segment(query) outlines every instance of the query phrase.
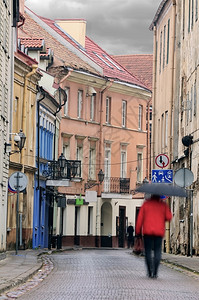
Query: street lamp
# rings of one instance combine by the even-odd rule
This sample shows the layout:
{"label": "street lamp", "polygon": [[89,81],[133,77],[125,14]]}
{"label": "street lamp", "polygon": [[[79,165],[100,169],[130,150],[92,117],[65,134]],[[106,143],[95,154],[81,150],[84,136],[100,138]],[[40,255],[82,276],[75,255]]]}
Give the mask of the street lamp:
{"label": "street lamp", "polygon": [[104,179],[104,174],[102,170],[103,169],[101,169],[98,174],[98,177],[99,183],[95,183],[89,182],[85,183],[84,190],[89,189],[97,185],[101,185]]}
{"label": "street lamp", "polygon": [[17,147],[18,147],[20,151],[21,153],[21,151],[24,147],[26,139],[26,137],[22,130],[22,128],[18,134],[18,137],[19,135],[20,139],[17,143]]}
{"label": "street lamp", "polygon": [[11,143],[5,143],[4,146],[4,153],[9,153],[9,155],[13,155],[12,154],[21,152],[21,151],[24,147],[26,139],[26,137],[22,130],[22,128],[19,133],[10,133],[10,135],[14,135],[14,139],[15,145],[16,146],[20,149],[18,150],[13,150],[12,152],[11,147]]}
{"label": "street lamp", "polygon": [[98,174],[98,179],[100,184],[102,184],[102,183],[104,179],[104,174],[102,170],[103,169],[101,169]]}

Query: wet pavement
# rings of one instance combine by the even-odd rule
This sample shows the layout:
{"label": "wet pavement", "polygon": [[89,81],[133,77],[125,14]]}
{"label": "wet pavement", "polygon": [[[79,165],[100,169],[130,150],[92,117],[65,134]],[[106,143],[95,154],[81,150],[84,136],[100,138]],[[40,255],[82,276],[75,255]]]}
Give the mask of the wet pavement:
{"label": "wet pavement", "polygon": [[[31,294],[37,286],[42,285],[43,279],[45,283],[52,279],[51,276],[56,276],[56,281],[60,287],[65,281],[65,289],[67,286],[67,295],[72,295],[62,298],[53,298],[53,293],[45,297],[43,294],[42,299],[141,299],[145,299],[144,291],[140,292],[141,294],[134,295],[129,291],[130,287],[126,287],[127,293],[122,287],[120,281],[124,279],[130,283],[138,281],[136,285],[140,286],[140,279],[145,280],[142,282],[148,285],[146,281],[144,262],[144,257],[138,257],[133,254],[131,250],[123,249],[114,250],[114,249],[107,250],[99,249],[72,251],[68,248],[51,255],[52,251],[32,250],[19,251],[18,256],[13,252],[7,252],[5,259],[0,260],[0,300],[7,299],[16,299],[20,296],[25,299],[22,295],[31,290]],[[160,273],[160,279],[167,279],[173,276],[172,282],[178,278],[182,272],[184,276],[188,276],[188,282],[184,277],[179,280],[189,283],[190,277],[199,279],[199,257],[188,257],[163,253],[161,268],[165,271]],[[86,282],[90,288],[90,293],[84,295],[86,298],[81,298],[81,294],[84,289]],[[95,295],[93,288],[100,287],[105,287],[104,291],[99,291],[99,295]],[[119,298],[111,288],[111,284],[118,286],[117,292],[121,295]],[[199,299],[199,293],[195,296],[190,294],[188,299]],[[114,276],[116,281],[110,280],[109,286],[107,291],[108,278]],[[91,286],[92,279],[96,277],[100,279],[100,282],[95,281]],[[176,275],[172,273],[172,268],[179,271]],[[52,288],[52,283],[49,282],[49,293]],[[165,295],[172,299],[170,294],[164,291]],[[78,280],[82,280],[78,288]],[[85,276],[88,281],[83,281]],[[183,295],[186,295],[187,290],[185,290]],[[62,293],[59,289],[56,293]],[[33,299],[37,299],[33,294]],[[81,287],[81,293],[78,292]],[[88,271],[85,270],[88,266]],[[129,270],[129,263],[131,267]],[[194,293],[196,292],[194,286]]]}

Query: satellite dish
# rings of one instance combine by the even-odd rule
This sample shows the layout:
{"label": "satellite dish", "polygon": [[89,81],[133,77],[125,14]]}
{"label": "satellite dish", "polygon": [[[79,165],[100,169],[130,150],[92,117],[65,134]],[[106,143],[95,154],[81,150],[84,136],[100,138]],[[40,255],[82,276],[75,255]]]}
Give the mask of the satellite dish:
{"label": "satellite dish", "polygon": [[178,169],[175,173],[174,177],[174,181],[176,184],[177,185],[181,187],[186,187],[190,186],[193,182],[194,178],[193,172],[187,168],[180,168],[182,169]]}

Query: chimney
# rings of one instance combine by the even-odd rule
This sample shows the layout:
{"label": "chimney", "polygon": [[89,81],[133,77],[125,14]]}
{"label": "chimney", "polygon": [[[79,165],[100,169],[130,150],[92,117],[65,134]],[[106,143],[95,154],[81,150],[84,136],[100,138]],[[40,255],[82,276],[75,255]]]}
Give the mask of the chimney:
{"label": "chimney", "polygon": [[55,23],[60,27],[73,38],[84,48],[85,48],[85,44],[86,28],[86,21],[83,19],[65,19],[57,20],[56,18]]}

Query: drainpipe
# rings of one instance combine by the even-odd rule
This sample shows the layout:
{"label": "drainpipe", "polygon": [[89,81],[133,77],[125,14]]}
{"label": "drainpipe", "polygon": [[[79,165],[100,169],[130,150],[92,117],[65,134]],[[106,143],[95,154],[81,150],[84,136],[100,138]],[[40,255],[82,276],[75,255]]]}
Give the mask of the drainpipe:
{"label": "drainpipe", "polygon": [[[172,41],[172,45],[171,47],[172,51],[172,55],[171,60],[172,58],[171,65],[171,85],[170,104],[170,129],[169,148],[170,167],[171,169],[171,165],[173,150],[173,131],[172,133],[173,127],[172,125],[173,121],[173,115],[174,95],[174,66],[175,46],[175,38],[176,18],[176,0],[173,0],[173,5],[172,18],[173,22]],[[170,253],[170,223],[168,222],[166,222],[166,253]],[[170,204],[170,201],[168,201],[168,204]]]}
{"label": "drainpipe", "polygon": [[61,84],[62,83],[70,76],[73,71],[73,69],[69,68],[71,69],[67,68],[68,72],[67,75],[62,78],[59,83]]}
{"label": "drainpipe", "polygon": [[[102,119],[103,111],[103,98],[104,92],[110,88],[114,82],[114,80],[108,80],[109,84],[107,86],[107,82],[105,87],[101,89],[100,94],[100,130],[99,147],[99,170],[102,169],[102,160],[103,142],[103,122],[102,124],[103,117]],[[98,232],[98,225],[101,223],[99,222],[98,221],[100,215],[99,212],[99,204],[97,200],[96,209],[96,242],[95,240],[96,247],[99,247],[99,240],[100,232]],[[102,186],[98,185],[98,194]]]}
{"label": "drainpipe", "polygon": [[99,169],[102,169],[102,159],[103,143],[103,125],[102,121],[103,109],[103,98],[104,92],[110,88],[114,82],[114,80],[112,79],[108,81],[110,83],[104,87],[106,88],[103,88],[100,92],[100,131],[99,148]]}
{"label": "drainpipe", "polygon": [[[27,101],[27,97],[28,79],[37,72],[38,65],[34,64],[32,66],[32,71],[28,73],[25,77],[24,88],[23,100],[22,115],[22,129],[25,135],[27,136],[26,127],[26,117]],[[25,149],[23,148],[21,152],[21,156],[22,172],[24,172],[24,153]]]}
{"label": "drainpipe", "polygon": [[37,163],[38,167],[37,168],[38,172],[37,170],[38,175],[37,182],[38,182],[37,185],[37,189],[36,187],[37,191],[40,187],[40,108],[39,110],[40,106],[40,102],[45,98],[45,93],[41,88],[41,91],[39,87],[39,91],[41,92],[42,96],[42,98],[37,100],[37,120],[38,124],[37,129],[37,147],[38,145],[37,154]]}
{"label": "drainpipe", "polygon": [[146,173],[146,178],[150,179],[149,178],[151,171],[151,158],[150,160],[151,155],[150,138],[150,125],[149,127],[150,123],[149,121],[150,119],[150,107],[152,99],[152,98],[148,101],[147,102],[147,121],[146,119],[147,123],[147,133],[146,150],[147,155],[146,158],[146,170],[145,175]]}
{"label": "drainpipe", "polygon": [[[74,70],[70,68],[66,68],[68,71],[67,75],[62,78],[58,84],[62,89],[62,85],[65,80],[70,76],[71,76],[71,74],[73,71]],[[55,160],[55,156],[56,144],[56,126],[57,122],[56,121],[56,117],[54,123],[55,128],[54,139],[54,148],[53,153],[54,151],[53,156],[53,160]],[[55,114],[55,118],[57,113],[57,111]],[[68,99],[67,100],[68,102]],[[62,153],[62,150],[61,151]]]}
{"label": "drainpipe", "polygon": [[152,159],[153,163],[152,167],[154,170],[155,164],[155,154],[156,156],[155,147],[155,131],[157,130],[156,126],[157,127],[154,121],[156,117],[156,113],[155,109],[156,105],[156,82],[157,74],[156,76],[157,66],[157,29],[155,24],[153,31],[154,31],[154,49],[153,66],[153,79],[152,96],[152,104],[153,102],[152,111],[152,132]]}

